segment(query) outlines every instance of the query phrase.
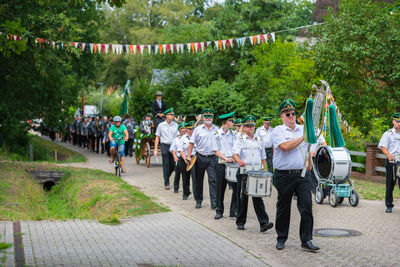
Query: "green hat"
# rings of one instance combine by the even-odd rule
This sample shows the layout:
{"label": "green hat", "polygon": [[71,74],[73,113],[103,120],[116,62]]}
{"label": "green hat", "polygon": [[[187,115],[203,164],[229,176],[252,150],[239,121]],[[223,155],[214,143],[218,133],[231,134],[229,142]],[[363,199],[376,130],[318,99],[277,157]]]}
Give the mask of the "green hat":
{"label": "green hat", "polygon": [[178,127],[178,131],[182,128],[184,127],[184,122],[180,122],[182,123],[179,123]]}
{"label": "green hat", "polygon": [[162,113],[165,115],[172,114],[170,115],[175,115],[173,108],[170,108],[166,110]]}
{"label": "green hat", "polygon": [[235,120],[234,123],[235,126],[240,126],[242,124],[242,120],[243,119],[239,118]]}
{"label": "green hat", "polygon": [[245,127],[246,125],[250,126],[254,126],[256,124],[256,120],[255,116],[251,115],[247,115],[242,121],[242,123]]}
{"label": "green hat", "polygon": [[201,111],[201,115],[214,115],[214,110],[211,108],[206,108]]}
{"label": "green hat", "polygon": [[235,112],[230,112],[232,113],[225,114],[218,117],[220,119],[223,121],[227,120],[232,118],[233,120],[233,114],[234,116]]}
{"label": "green hat", "polygon": [[267,123],[270,123],[272,121],[272,117],[263,117],[263,121]]}
{"label": "green hat", "polygon": [[400,112],[396,112],[398,113],[394,113],[392,116],[394,120],[399,121],[400,121]]}
{"label": "green hat", "polygon": [[294,101],[290,99],[287,99],[283,101],[280,105],[278,109],[278,112],[281,113],[285,111],[291,110],[295,110],[296,106],[296,105]]}
{"label": "green hat", "polygon": [[195,122],[194,121],[190,121],[190,122],[184,124],[185,128],[191,129],[189,128],[195,128]]}

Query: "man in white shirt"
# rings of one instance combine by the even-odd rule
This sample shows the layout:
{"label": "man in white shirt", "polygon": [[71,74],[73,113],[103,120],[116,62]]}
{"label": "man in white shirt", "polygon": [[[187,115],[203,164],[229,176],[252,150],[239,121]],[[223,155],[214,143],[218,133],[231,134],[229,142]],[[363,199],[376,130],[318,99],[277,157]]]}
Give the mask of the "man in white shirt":
{"label": "man in white shirt", "polygon": [[181,169],[178,163],[180,156],[180,154],[177,149],[182,136],[186,134],[186,129],[184,126],[184,122],[181,122],[178,126],[178,130],[179,134],[173,141],[170,147],[170,152],[172,153],[174,160],[175,164],[175,168],[174,187],[174,193],[178,193],[179,191],[179,185],[181,173]]}
{"label": "man in white shirt", "polygon": [[380,141],[378,146],[387,157],[385,164],[386,170],[386,183],[385,204],[387,208],[385,213],[392,213],[393,203],[393,193],[394,187],[396,183],[396,178],[399,179],[399,186],[400,184],[400,177],[396,177],[397,168],[400,168],[400,163],[396,163],[396,156],[400,161],[400,112],[392,115],[393,121],[393,128],[385,132],[382,137]]}
{"label": "man in white shirt", "polygon": [[[222,120],[222,127],[214,133],[216,137],[218,147],[218,151],[215,153],[218,158],[218,161],[216,165],[216,180],[217,178],[216,192],[217,202],[215,219],[219,219],[223,217],[224,209],[224,198],[225,192],[228,182],[225,177],[226,173],[226,163],[233,163],[234,161],[232,157],[233,153],[232,151],[235,138],[233,131],[231,129],[233,126],[234,121],[233,117],[236,112],[233,112],[217,117]],[[235,218],[237,213],[237,183],[229,182],[233,190],[232,193],[230,209],[229,217]]]}
{"label": "man in white shirt", "polygon": [[170,176],[174,170],[175,165],[173,155],[169,150],[172,143],[178,134],[178,125],[173,121],[174,115],[173,107],[163,112],[167,119],[158,125],[156,132],[156,136],[154,150],[154,157],[158,157],[158,146],[160,142],[161,144],[162,163],[163,171],[164,185],[166,190],[170,190],[170,182],[169,180]]}
{"label": "man in white shirt", "polygon": [[[187,158],[187,155],[190,139],[196,126],[194,121],[189,121],[191,122],[185,123],[185,127],[187,132],[180,140],[177,147],[178,153],[180,154],[180,158],[178,164],[182,173],[182,180],[183,194],[182,199],[187,200],[189,195],[191,194],[190,189],[190,176],[192,176],[192,189],[194,193],[195,185],[195,165],[189,170],[191,171],[186,171],[186,167],[191,163]],[[195,156],[195,149],[192,149],[191,156]]]}
{"label": "man in white shirt", "polygon": [[214,110],[210,108],[202,109],[202,118],[204,123],[195,129],[190,141],[187,158],[190,162],[191,158],[191,153],[195,145],[196,147],[196,153],[197,159],[195,165],[195,170],[196,182],[194,195],[196,202],[196,208],[201,208],[203,199],[203,184],[205,171],[207,171],[208,176],[210,199],[212,209],[216,209],[216,178],[215,165],[217,161],[217,158],[214,153],[218,150],[214,133],[219,128],[213,124]]}
{"label": "man in white shirt", "polygon": [[[301,216],[300,231],[301,247],[309,251],[315,251],[320,249],[312,243],[313,223],[310,176],[302,177],[301,175],[307,151],[307,145],[304,141],[303,132],[303,126],[296,124],[296,118],[295,105],[294,101],[287,99],[282,102],[278,110],[281,115],[283,124],[275,127],[271,137],[275,153],[273,158],[274,172],[274,185],[278,191],[278,195],[275,227],[278,234],[276,248],[280,250],[284,249],[286,241],[288,237],[290,221],[291,204],[293,193],[297,194],[297,206]],[[312,168],[311,157],[308,157],[308,170]]]}
{"label": "man in white shirt", "polygon": [[263,126],[259,127],[256,131],[256,135],[260,137],[263,141],[264,146],[267,158],[266,160],[268,169],[268,171],[272,173],[273,171],[273,150],[271,138],[271,134],[273,130],[273,127],[270,127],[271,121],[272,123],[272,118],[270,117],[264,117],[263,120]]}
{"label": "man in white shirt", "polygon": [[[260,138],[254,134],[256,118],[252,115],[248,115],[242,120],[243,130],[242,128],[243,133],[239,138],[235,140],[234,146],[232,151],[233,153],[233,159],[238,163],[239,167],[249,170],[258,170],[265,169],[266,161],[265,162],[266,157],[264,147]],[[237,185],[239,198],[238,213],[236,221],[238,231],[239,230],[244,230],[247,216],[248,202],[248,196],[245,191],[248,177],[247,173],[237,175],[238,180]],[[264,232],[273,227],[273,223],[269,221],[269,217],[265,209],[264,203],[261,197],[252,197],[253,207],[260,225],[260,232]]]}

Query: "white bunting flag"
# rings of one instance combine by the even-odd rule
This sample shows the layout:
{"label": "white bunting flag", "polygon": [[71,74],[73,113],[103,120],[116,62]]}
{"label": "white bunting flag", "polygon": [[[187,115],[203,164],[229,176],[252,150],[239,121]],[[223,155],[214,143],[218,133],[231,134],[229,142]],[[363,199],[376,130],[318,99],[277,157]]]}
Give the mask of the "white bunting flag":
{"label": "white bunting flag", "polygon": [[167,48],[167,45],[165,44],[161,45],[163,46],[163,53],[164,55],[167,51],[166,52]]}
{"label": "white bunting flag", "polygon": [[93,55],[94,44],[92,43],[90,43],[90,50]]}
{"label": "white bunting flag", "polygon": [[143,54],[145,46],[144,45],[140,45],[140,50],[142,55]]}

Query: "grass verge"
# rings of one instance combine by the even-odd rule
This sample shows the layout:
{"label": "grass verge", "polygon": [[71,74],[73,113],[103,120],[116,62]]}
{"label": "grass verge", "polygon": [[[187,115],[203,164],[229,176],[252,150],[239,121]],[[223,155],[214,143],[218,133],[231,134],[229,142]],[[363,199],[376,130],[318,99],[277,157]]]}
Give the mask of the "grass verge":
{"label": "grass verge", "polygon": [[[87,160],[84,156],[77,152],[71,150],[65,147],[49,141],[45,140],[39,136],[33,135],[29,135],[30,142],[33,146],[33,155],[34,161],[40,161],[55,162],[55,151],[57,151],[57,163],[62,163],[85,162]],[[2,148],[0,148],[0,158],[11,160],[22,161],[29,161],[29,147],[17,154],[15,153],[9,153]]]}
{"label": "grass verge", "polygon": [[[386,187],[385,183],[382,183],[365,180],[366,179],[351,178],[357,191],[360,196],[360,198],[371,200],[383,200],[385,197],[385,193]],[[400,191],[397,184],[396,184],[393,194],[394,199],[400,199]]]}
{"label": "grass verge", "polygon": [[[0,220],[30,220],[57,219],[61,220],[72,219],[94,219],[104,223],[118,223],[121,218],[168,211],[168,209],[154,202],[147,196],[135,189],[120,178],[108,173],[98,170],[67,167],[59,167],[55,165],[40,163],[8,162],[1,162],[0,167]],[[62,171],[66,173],[59,184],[54,186],[50,192],[43,191],[42,187],[26,170],[34,170],[42,169]]]}

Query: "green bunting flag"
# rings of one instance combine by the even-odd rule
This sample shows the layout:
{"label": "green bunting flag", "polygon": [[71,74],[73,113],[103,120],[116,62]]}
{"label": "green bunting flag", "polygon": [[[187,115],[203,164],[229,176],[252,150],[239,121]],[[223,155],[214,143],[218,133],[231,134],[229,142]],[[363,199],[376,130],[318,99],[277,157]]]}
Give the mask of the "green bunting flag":
{"label": "green bunting flag", "polygon": [[305,113],[304,128],[303,133],[305,143],[314,144],[318,141],[317,140],[314,129],[312,116],[313,104],[313,99],[309,98],[306,103]]}
{"label": "green bunting flag", "polygon": [[329,106],[329,121],[330,137],[330,141],[331,147],[343,147],[346,145],[345,144],[339,125],[336,113],[336,109],[334,105],[332,104],[330,105]]}

